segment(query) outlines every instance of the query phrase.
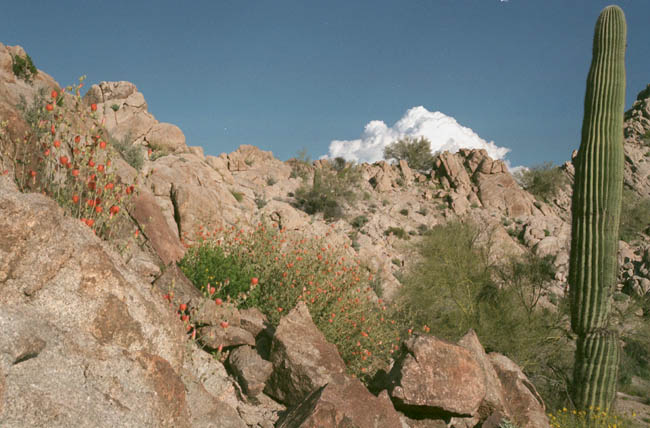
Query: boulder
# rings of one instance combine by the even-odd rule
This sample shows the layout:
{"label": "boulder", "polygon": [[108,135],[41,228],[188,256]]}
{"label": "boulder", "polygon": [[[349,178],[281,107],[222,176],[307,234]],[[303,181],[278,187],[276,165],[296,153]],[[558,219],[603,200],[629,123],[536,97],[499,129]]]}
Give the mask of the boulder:
{"label": "boulder", "polygon": [[509,413],[514,421],[520,426],[524,426],[528,428],[549,428],[550,426],[545,410],[545,406],[542,399],[531,382],[527,378],[518,366],[508,358],[502,355],[494,353],[490,353],[488,357],[494,368],[503,387],[503,392],[507,405]]}
{"label": "boulder", "polygon": [[[496,168],[491,164],[489,173],[483,173],[482,166],[475,176],[478,188],[478,196],[483,206],[486,208],[498,211],[511,217],[515,217],[534,214],[538,211],[534,204],[534,197],[519,187],[519,186],[511,175],[501,167]],[[487,158],[481,165],[486,164]]]}
{"label": "boulder", "polygon": [[231,185],[235,183],[234,178],[230,172],[227,167],[227,161],[222,158],[209,155],[205,157],[206,163],[216,171],[221,177],[223,182]]}
{"label": "boulder", "polygon": [[183,427],[198,426],[205,416],[188,404],[188,385],[202,382],[194,376],[183,376],[186,340],[183,326],[164,300],[137,274],[126,268],[117,254],[78,220],[64,216],[61,208],[52,200],[39,194],[21,194],[8,177],[0,176],[0,205],[3,214],[0,218],[0,276],[3,286],[0,303],[4,309],[0,313],[0,371],[3,375],[3,405],[0,409],[0,425],[43,427],[96,426],[98,421],[107,426],[142,426]]}
{"label": "boulder", "polygon": [[358,379],[340,375],[334,377],[331,382],[316,389],[278,421],[277,428],[341,428],[345,427],[374,428],[398,428],[402,426],[399,415],[395,410],[385,390],[377,398],[369,392]]}
{"label": "boulder", "polygon": [[263,390],[267,380],[273,370],[273,364],[265,360],[250,346],[240,346],[231,351],[228,358],[228,365],[236,377],[244,392],[250,397],[254,397],[260,394]]}
{"label": "boulder", "polygon": [[255,343],[256,351],[265,359],[269,359],[269,355],[273,336],[275,332],[274,327],[269,323],[267,318],[256,308],[250,308],[240,311],[241,321],[241,328],[245,329],[255,337],[256,345]]}
{"label": "boulder", "polygon": [[197,340],[205,347],[211,350],[216,350],[220,348],[229,348],[229,347],[245,345],[255,346],[255,339],[248,331],[236,326],[230,326],[224,327],[220,326],[209,326],[197,328]]}
{"label": "boulder", "polygon": [[[185,136],[178,126],[167,123],[156,123],[146,134],[145,139],[150,147],[157,148],[171,152],[176,152],[189,151],[185,140]],[[200,157],[203,157],[201,152]]]}
{"label": "boulder", "polygon": [[314,324],[305,303],[301,301],[297,306],[281,319],[274,336],[271,349],[270,360],[273,364],[274,370],[267,383],[265,393],[283,403],[290,405],[298,404],[308,395],[318,388],[330,382],[335,374],[340,374],[346,372],[346,367],[337,350],[336,346],[327,342],[323,335]]}
{"label": "boulder", "polygon": [[234,327],[240,327],[241,321],[241,316],[239,311],[234,304],[227,302],[223,302],[218,306],[214,300],[205,298],[202,296],[193,300],[188,303],[191,321],[197,325],[206,326],[219,326],[223,321],[228,322],[229,326]]}
{"label": "boulder", "polygon": [[153,282],[153,289],[158,291],[159,297],[168,296],[169,306],[175,310],[182,303],[186,304],[194,300],[202,298],[202,294],[192,283],[175,263],[170,263],[165,269],[162,275]]}
{"label": "boulder", "polygon": [[447,151],[445,151],[439,155],[435,165],[439,175],[446,178],[453,188],[457,189],[459,193],[466,194],[471,187],[471,180],[462,162],[459,157]]}
{"label": "boulder", "polygon": [[154,197],[147,189],[139,189],[132,201],[132,207],[129,212],[138,225],[143,234],[148,240],[158,255],[165,265],[178,261],[184,257],[185,250],[180,241],[178,233],[178,229],[171,230]]}
{"label": "boulder", "polygon": [[488,415],[498,413],[505,417],[509,416],[508,415],[505,399],[503,393],[503,388],[496,372],[492,364],[478,338],[474,330],[471,330],[459,340],[458,344],[469,351],[481,368],[485,380],[486,392],[481,405],[482,409],[481,413]]}
{"label": "boulder", "polygon": [[400,160],[398,164],[404,178],[406,184],[410,184],[414,179],[414,175],[406,160],[402,159],[403,160]]}
{"label": "boulder", "polygon": [[389,393],[396,407],[408,414],[415,414],[420,416],[436,418],[443,415],[473,416],[486,396],[486,379],[483,371],[469,350],[425,334],[424,336],[415,336],[403,343],[402,353],[396,360],[388,375],[389,383]]}
{"label": "boulder", "polygon": [[125,140],[130,144],[141,140],[158,122],[148,111],[147,104],[142,93],[138,92],[136,86],[132,83],[124,81],[114,82],[107,82],[103,81],[96,85],[92,85],[82,100],[86,105],[97,104],[96,116],[98,121],[103,121],[107,131],[114,138],[118,140]]}

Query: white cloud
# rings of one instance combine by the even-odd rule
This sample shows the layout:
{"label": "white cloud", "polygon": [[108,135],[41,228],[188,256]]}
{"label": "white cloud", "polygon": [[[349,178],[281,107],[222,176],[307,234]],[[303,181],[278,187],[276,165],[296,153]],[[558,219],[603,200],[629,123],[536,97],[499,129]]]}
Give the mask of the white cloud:
{"label": "white cloud", "polygon": [[388,127],[383,121],[373,120],[366,125],[361,138],[354,140],[334,140],[330,143],[329,154],[325,156],[331,158],[342,157],[349,161],[365,162],[372,163],[383,159],[384,148],[389,144],[405,136],[416,137],[425,136],[431,143],[431,148],[433,153],[444,151],[455,153],[461,148],[480,149],[485,149],[492,159],[503,159],[510,149],[503,147],[499,147],[492,141],[488,142],[482,138],[471,129],[460,125],[455,119],[440,112],[431,112],[421,106],[410,108],[392,127]]}

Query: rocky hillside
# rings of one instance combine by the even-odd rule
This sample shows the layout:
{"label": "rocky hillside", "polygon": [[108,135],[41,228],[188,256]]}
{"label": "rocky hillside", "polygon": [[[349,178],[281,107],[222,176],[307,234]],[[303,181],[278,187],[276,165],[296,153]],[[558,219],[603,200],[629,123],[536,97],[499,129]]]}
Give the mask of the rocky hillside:
{"label": "rocky hillside", "polygon": [[[243,146],[229,154],[206,156],[201,147],[189,146],[177,125],[158,122],[148,111],[144,95],[130,82],[103,82],[90,88],[83,100],[85,107],[96,106],[96,117],[113,140],[129,147],[113,158],[112,171],[122,183],[136,183],[137,190],[119,234],[106,241],[94,236],[87,226],[64,215],[55,202],[46,196],[19,192],[11,178],[17,173],[8,166],[0,182],[0,229],[0,274],[3,333],[0,337],[0,426],[96,426],[99,419],[107,426],[322,427],[346,426],[373,427],[498,426],[504,417],[527,427],[549,427],[542,399],[520,369],[505,356],[486,352],[471,331],[456,345],[428,335],[415,335],[403,344],[403,351],[388,369],[375,397],[361,382],[349,376],[335,346],[327,343],[304,304],[288,312],[274,328],[259,311],[214,304],[195,288],[175,265],[204,232],[231,226],[249,230],[262,221],[303,237],[316,237],[354,257],[379,278],[377,293],[389,301],[399,288],[398,273],[413,263],[412,245],[426,229],[461,217],[479,224],[493,260],[527,252],[553,256],[556,275],[550,294],[565,294],[570,234],[570,188],[573,170],[570,161],[562,167],[568,183],[551,202],[541,202],[519,186],[502,161],[491,159],[482,149],[439,154],[429,175],[411,170],[406,162],[359,165],[361,200],[336,221],[326,221],[321,214],[310,215],[296,207],[296,191],[332,165],[323,160],[307,164],[296,160],[284,162],[253,146]],[[0,45],[0,121],[7,120],[5,141],[19,141],[28,127],[16,106],[22,96],[31,101],[40,87],[62,91],[57,82],[40,70],[31,85],[13,75],[11,55],[24,55],[22,48]],[[650,196],[644,140],[650,127],[650,91],[647,87],[626,117],[626,184],[641,195]],[[632,246],[621,243],[621,290],[642,294],[650,291],[650,255],[644,237]],[[190,338],[179,316],[186,314],[202,328]],[[141,166],[127,158],[135,149],[144,159]],[[6,156],[18,146],[2,146]],[[212,357],[216,348],[225,360]],[[78,125],[92,131],[90,122]]]}

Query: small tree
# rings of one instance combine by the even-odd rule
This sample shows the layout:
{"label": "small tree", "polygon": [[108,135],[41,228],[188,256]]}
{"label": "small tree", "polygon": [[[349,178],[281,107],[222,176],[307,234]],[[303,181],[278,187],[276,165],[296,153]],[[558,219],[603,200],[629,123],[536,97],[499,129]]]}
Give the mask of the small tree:
{"label": "small tree", "polygon": [[402,160],[406,160],[409,166],[414,169],[420,171],[427,171],[431,169],[433,164],[433,156],[431,152],[431,144],[429,140],[424,137],[420,137],[417,139],[407,136],[390,144],[384,148],[384,158],[388,160],[394,159],[398,161]]}
{"label": "small tree", "polygon": [[556,196],[560,188],[566,184],[565,176],[559,168],[554,166],[552,162],[546,162],[541,165],[534,166],[527,170],[523,170],[515,173],[515,178],[524,189],[540,200],[548,203],[552,198]]}
{"label": "small tree", "polygon": [[34,83],[33,82],[33,78],[37,75],[38,71],[34,65],[32,60],[30,56],[26,54],[24,57],[19,55],[12,55],[12,71],[16,77],[25,81],[30,84]]}

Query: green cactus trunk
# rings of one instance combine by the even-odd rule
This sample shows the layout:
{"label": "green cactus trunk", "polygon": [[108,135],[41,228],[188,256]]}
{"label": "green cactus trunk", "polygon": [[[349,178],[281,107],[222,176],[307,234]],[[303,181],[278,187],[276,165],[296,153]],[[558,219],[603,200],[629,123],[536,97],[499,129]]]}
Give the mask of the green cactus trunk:
{"label": "green cactus trunk", "polygon": [[574,403],[578,409],[587,409],[591,406],[598,409],[608,409],[614,396],[619,363],[618,338],[612,332],[602,332],[587,335],[583,337],[579,336],[577,341],[576,362],[574,368]]}
{"label": "green cactus trunk", "polygon": [[[575,404],[581,408],[592,406],[607,410],[615,397],[616,370],[612,373],[612,361],[618,361],[618,347],[610,332],[605,334],[612,343],[607,346],[609,357],[603,360],[600,352],[591,352],[579,347],[591,346],[592,338],[607,327],[612,292],[616,281],[619,225],[622,195],[623,175],[623,121],[625,94],[625,69],[624,58],[626,42],[626,27],[624,13],[618,6],[609,6],[602,11],[595,28],[592,62],[587,81],[581,145],[575,163],[576,169],[572,205],[572,235],[569,274],[572,329],[578,336],[573,394]],[[601,370],[610,370],[609,375],[602,375],[598,364],[605,364]]]}

